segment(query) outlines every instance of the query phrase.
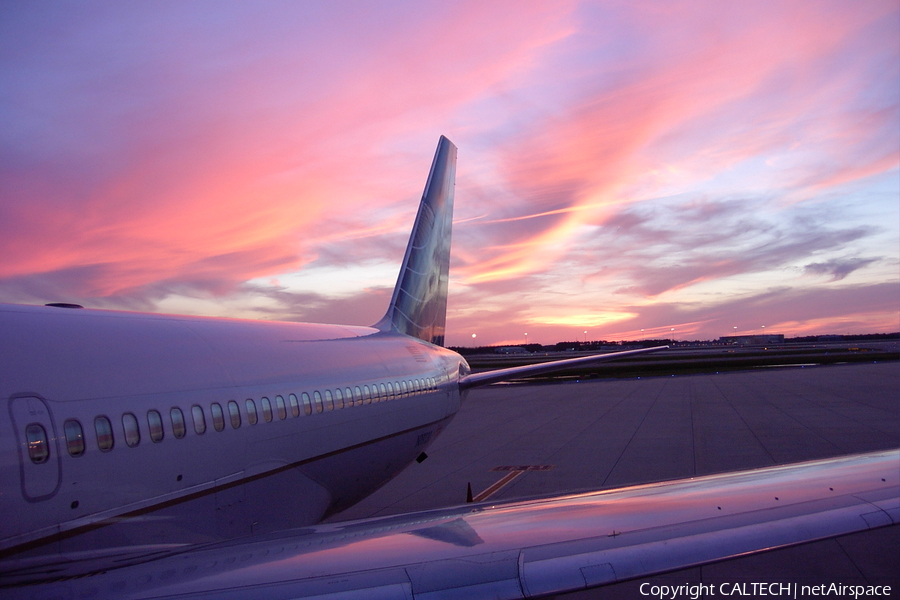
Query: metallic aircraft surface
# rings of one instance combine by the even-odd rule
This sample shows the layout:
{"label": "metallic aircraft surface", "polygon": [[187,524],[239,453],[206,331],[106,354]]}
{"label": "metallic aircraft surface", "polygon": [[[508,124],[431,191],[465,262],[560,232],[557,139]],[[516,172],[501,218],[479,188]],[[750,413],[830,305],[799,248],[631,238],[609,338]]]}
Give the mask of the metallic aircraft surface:
{"label": "metallic aircraft surface", "polygon": [[441,137],[386,316],[372,327],[263,322],[89,310],[74,306],[0,306],[0,393],[7,403],[0,424],[0,598],[185,598],[367,598],[526,597],[586,587],[899,522],[898,452],[884,452],[600,492],[501,504],[476,503],[454,508],[335,524],[315,524],[365,497],[419,457],[454,416],[468,388],[639,352],[631,351],[472,374],[461,356],[443,347],[457,148]]}

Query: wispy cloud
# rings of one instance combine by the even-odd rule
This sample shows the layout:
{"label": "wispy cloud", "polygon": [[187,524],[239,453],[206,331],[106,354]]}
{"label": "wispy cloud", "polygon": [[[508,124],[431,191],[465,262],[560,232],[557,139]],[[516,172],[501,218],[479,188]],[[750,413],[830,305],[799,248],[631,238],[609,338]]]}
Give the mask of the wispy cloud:
{"label": "wispy cloud", "polygon": [[876,259],[852,258],[847,259],[835,259],[820,263],[813,263],[807,264],[804,268],[804,272],[809,274],[824,275],[829,275],[832,281],[838,281],[844,279],[852,272],[876,261]]}

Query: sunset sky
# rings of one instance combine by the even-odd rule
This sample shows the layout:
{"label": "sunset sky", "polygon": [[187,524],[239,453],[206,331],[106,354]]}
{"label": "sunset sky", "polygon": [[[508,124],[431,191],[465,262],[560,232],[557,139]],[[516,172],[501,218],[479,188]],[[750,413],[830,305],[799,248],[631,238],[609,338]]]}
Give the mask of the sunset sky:
{"label": "sunset sky", "polygon": [[889,332],[900,327],[900,2],[890,1],[655,2],[326,2],[7,2],[0,5],[0,301],[17,303],[76,302],[88,307],[262,319],[371,324],[385,311],[439,134],[459,147],[447,342],[457,345],[559,341],[667,337],[694,339],[764,332],[792,335]]}

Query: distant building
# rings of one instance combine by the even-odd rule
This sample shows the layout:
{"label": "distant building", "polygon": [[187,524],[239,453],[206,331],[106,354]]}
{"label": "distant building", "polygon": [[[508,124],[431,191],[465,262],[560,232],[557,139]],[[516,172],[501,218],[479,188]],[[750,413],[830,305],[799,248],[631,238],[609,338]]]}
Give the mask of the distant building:
{"label": "distant building", "polygon": [[740,345],[756,345],[779,344],[783,344],[785,339],[783,334],[763,334],[759,335],[724,336],[718,339],[721,343]]}

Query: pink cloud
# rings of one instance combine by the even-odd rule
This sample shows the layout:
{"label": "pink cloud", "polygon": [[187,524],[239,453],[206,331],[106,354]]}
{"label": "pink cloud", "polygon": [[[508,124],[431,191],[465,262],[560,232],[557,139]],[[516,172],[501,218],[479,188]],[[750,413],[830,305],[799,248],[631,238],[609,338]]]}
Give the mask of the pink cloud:
{"label": "pink cloud", "polygon": [[[836,71],[826,69],[854,39],[867,34],[867,27],[893,10],[887,3],[872,5],[862,12],[839,6],[766,5],[765,11],[718,5],[703,8],[691,2],[691,9],[636,10],[630,16],[647,40],[656,40],[666,51],[632,58],[635,66],[610,89],[602,84],[559,116],[544,121],[509,144],[504,161],[505,176],[522,202],[508,219],[534,214],[566,213],[566,218],[545,221],[542,230],[529,232],[529,239],[509,239],[512,228],[504,228],[500,243],[487,248],[491,255],[463,268],[473,282],[489,277],[514,276],[543,269],[548,261],[533,258],[571,245],[573,228],[582,223],[602,224],[618,211],[617,203],[637,200],[654,189],[645,183],[657,171],[665,175],[666,167],[687,172],[687,186],[701,184],[713,174],[727,172],[738,164],[808,139],[818,145],[812,167],[839,150],[846,152],[848,136],[858,145],[871,141],[875,130],[897,120],[895,114],[871,115],[867,121],[856,123],[857,131],[849,131],[844,114],[825,115],[813,125],[844,129],[837,139],[822,140],[803,123],[809,112],[835,112],[859,86],[853,64]],[[882,136],[881,148],[889,148],[886,154],[867,152],[853,158],[854,165],[815,182],[818,187],[829,186],[897,168],[896,139]],[[711,22],[696,19],[696,10],[701,10]],[[523,254],[519,248],[540,249]],[[869,53],[884,50],[874,44]]]}
{"label": "pink cloud", "polygon": [[[61,131],[50,132],[40,160],[26,154],[1,175],[6,198],[0,248],[4,255],[0,278],[65,272],[87,264],[102,267],[87,271],[74,294],[110,296],[167,281],[212,281],[220,294],[247,280],[297,269],[317,255],[313,242],[358,237],[360,229],[383,230],[384,222],[370,222],[366,216],[407,197],[402,227],[411,216],[428,166],[429,152],[441,128],[425,133],[426,144],[414,143],[415,152],[397,165],[396,152],[386,158],[385,146],[413,135],[421,137],[423,114],[434,128],[464,104],[527,64],[539,48],[566,34],[565,7],[553,15],[537,4],[517,3],[515,12],[499,5],[470,4],[431,14],[424,10],[390,11],[365,6],[347,23],[339,11],[314,16],[311,26],[299,6],[287,16],[250,14],[232,6],[218,26],[201,25],[196,36],[159,16],[118,9],[105,14],[73,15],[68,44],[46,38],[29,39],[50,62],[44,85],[74,101],[47,105]],[[97,49],[105,44],[113,53],[121,43],[128,47],[119,60],[101,62]],[[497,32],[471,26],[471,20],[505,23]],[[183,7],[175,20],[204,18]],[[79,71],[84,79],[63,77],[62,69]],[[189,52],[206,62],[182,59],[181,52]],[[308,39],[284,23],[313,34]],[[158,41],[160,30],[176,38]],[[150,97],[130,106],[141,93]]]}

